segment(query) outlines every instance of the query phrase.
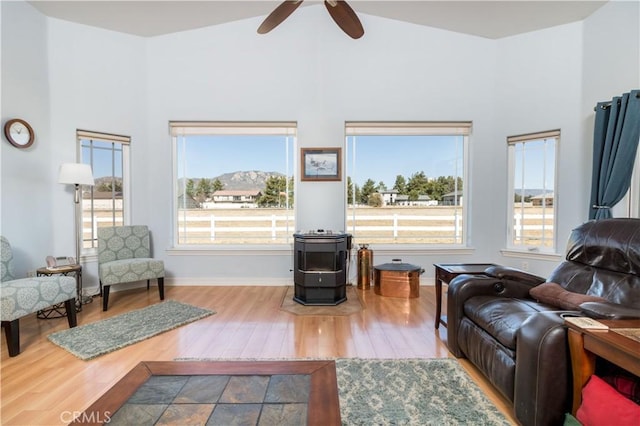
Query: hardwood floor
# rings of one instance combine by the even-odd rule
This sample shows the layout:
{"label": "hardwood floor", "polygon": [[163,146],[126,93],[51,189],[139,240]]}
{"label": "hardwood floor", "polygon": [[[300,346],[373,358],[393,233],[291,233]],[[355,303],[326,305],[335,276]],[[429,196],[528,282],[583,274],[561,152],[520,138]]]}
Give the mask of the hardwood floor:
{"label": "hardwood floor", "polygon": [[[217,314],[89,361],[83,361],[48,341],[46,335],[68,327],[66,319],[40,320],[33,315],[20,320],[21,355],[9,358],[3,335],[0,376],[2,409],[0,423],[4,425],[52,425],[69,423],[77,413],[84,410],[141,361],[166,361],[178,358],[252,359],[341,358],[450,358],[446,345],[446,327],[434,330],[435,295],[433,286],[421,286],[419,298],[409,299],[382,297],[374,294],[373,290],[357,290],[366,309],[350,316],[321,317],[297,316],[279,309],[286,287],[166,287],[166,298],[216,310]],[[159,302],[157,290],[153,287],[148,291],[143,288],[114,293],[110,296],[110,306],[107,312],[101,311],[101,300],[98,296],[78,314],[78,325],[86,324]],[[507,403],[468,362],[461,360],[462,364],[494,403],[513,423],[517,424]]]}

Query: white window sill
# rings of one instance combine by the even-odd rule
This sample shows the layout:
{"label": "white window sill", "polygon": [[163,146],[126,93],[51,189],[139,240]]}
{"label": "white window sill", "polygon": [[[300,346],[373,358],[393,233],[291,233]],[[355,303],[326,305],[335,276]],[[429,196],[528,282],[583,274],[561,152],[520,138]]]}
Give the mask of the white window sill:
{"label": "white window sill", "polygon": [[551,261],[562,261],[564,257],[563,255],[555,252],[549,252],[535,251],[523,249],[500,249],[501,253],[504,257],[521,258],[542,260]]}
{"label": "white window sill", "polygon": [[[290,254],[293,249],[293,244],[284,244],[282,245],[232,245],[210,246],[178,246],[166,249],[165,252],[170,256],[185,256],[200,255],[204,256],[211,255],[250,255],[263,254],[267,255]],[[470,255],[475,252],[475,248],[463,246],[440,246],[418,245],[369,245],[369,248],[379,254],[400,255],[404,254],[411,255],[441,255],[445,254]],[[357,251],[360,246],[353,244],[352,250]]]}
{"label": "white window sill", "polygon": [[205,256],[210,255],[248,255],[265,254],[269,255],[274,254],[290,254],[293,249],[293,244],[269,245],[231,245],[209,246],[175,246],[164,251],[170,256],[197,256],[201,255]]}

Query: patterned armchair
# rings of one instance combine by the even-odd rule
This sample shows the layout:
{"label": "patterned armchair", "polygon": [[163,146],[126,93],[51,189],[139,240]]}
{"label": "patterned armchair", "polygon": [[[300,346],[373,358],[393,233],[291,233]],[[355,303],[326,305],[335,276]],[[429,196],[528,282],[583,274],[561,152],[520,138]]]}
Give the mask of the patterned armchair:
{"label": "patterned armchair", "polygon": [[107,311],[110,286],[115,284],[130,283],[147,280],[147,290],[151,279],[157,279],[160,299],[164,301],[164,265],[163,261],[151,258],[150,249],[150,234],[147,226],[138,225],[136,226],[125,226],[98,228],[98,258],[100,287],[103,298],[103,311]]}
{"label": "patterned armchair", "polygon": [[0,283],[0,320],[5,332],[9,356],[14,357],[20,353],[19,322],[20,318],[64,301],[69,327],[75,327],[77,323],[75,300],[77,296],[76,278],[66,276],[55,276],[33,277],[21,279],[14,279],[12,263],[13,253],[9,241],[4,237],[0,237],[1,250],[0,255],[1,259],[0,264],[1,268]]}

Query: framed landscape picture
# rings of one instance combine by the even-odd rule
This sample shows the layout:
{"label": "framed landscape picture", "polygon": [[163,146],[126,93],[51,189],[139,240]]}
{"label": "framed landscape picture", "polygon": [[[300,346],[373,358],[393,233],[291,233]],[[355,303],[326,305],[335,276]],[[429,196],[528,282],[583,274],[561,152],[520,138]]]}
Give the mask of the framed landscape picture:
{"label": "framed landscape picture", "polygon": [[301,181],[341,181],[341,148],[301,148]]}

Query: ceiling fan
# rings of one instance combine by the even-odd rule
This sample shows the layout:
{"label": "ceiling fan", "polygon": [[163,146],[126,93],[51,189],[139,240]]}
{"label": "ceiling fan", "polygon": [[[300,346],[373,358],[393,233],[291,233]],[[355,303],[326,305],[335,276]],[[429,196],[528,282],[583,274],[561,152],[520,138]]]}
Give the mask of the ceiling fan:
{"label": "ceiling fan", "polygon": [[[325,0],[324,3],[329,13],[338,26],[348,35],[353,39],[357,39],[363,36],[364,30],[360,21],[351,7],[343,0]],[[286,0],[273,10],[267,17],[256,31],[260,34],[265,34],[272,30],[281,23],[300,6],[303,0]]]}

